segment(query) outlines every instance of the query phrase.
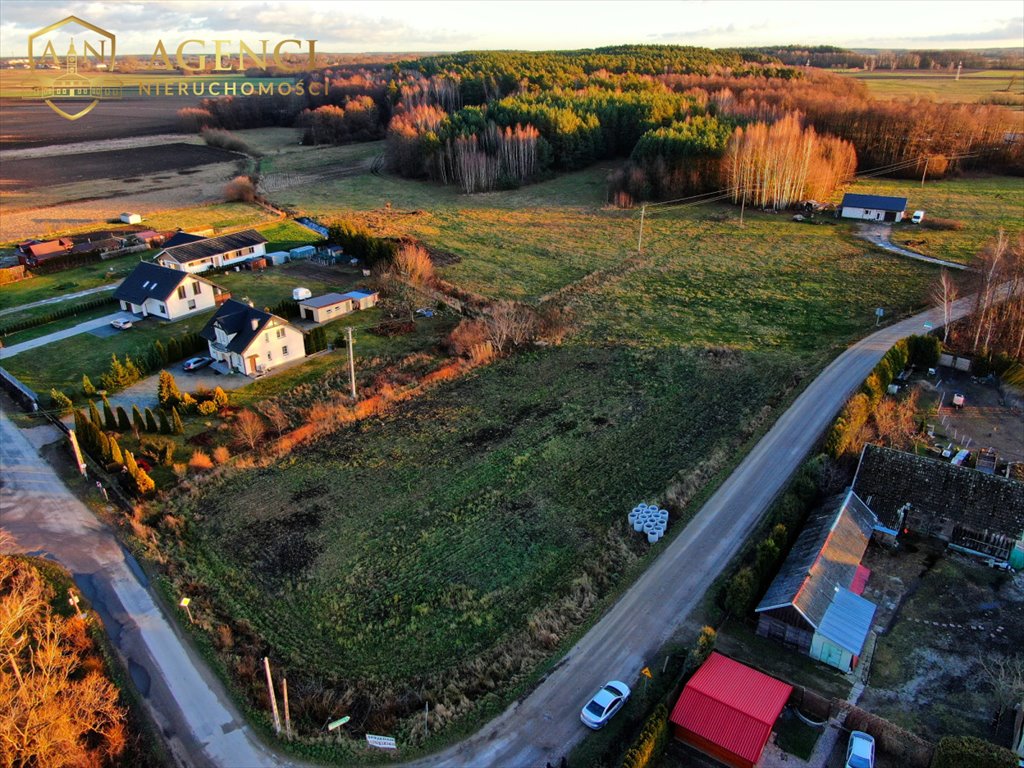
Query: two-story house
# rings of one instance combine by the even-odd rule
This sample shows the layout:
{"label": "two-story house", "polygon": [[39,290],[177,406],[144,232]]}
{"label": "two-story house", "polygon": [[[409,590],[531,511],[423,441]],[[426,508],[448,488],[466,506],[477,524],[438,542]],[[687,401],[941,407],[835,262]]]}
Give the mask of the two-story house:
{"label": "two-story house", "polygon": [[146,317],[155,316],[168,320],[175,320],[193,313],[213,308],[217,302],[217,297],[226,293],[224,289],[208,280],[189,273],[171,269],[147,262],[140,262],[133,271],[115,290],[114,296],[120,303],[121,309]]}
{"label": "two-story house", "polygon": [[233,299],[226,301],[200,332],[200,336],[208,341],[210,356],[216,361],[222,362],[231,370],[251,376],[262,374],[277,366],[305,357],[304,339],[301,331],[283,318],[255,308],[248,304]]}

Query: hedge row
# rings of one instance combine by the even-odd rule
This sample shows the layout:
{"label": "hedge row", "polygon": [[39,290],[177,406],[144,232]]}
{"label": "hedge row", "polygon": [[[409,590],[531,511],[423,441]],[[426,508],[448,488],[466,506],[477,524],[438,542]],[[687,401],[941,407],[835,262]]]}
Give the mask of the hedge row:
{"label": "hedge row", "polygon": [[943,737],[936,748],[931,768],[1016,768],[1018,761],[1016,755],[1011,751],[978,738],[969,736]]}
{"label": "hedge row", "polygon": [[626,751],[622,764],[622,768],[644,768],[657,762],[663,752],[668,735],[668,710],[664,704],[659,703],[645,721],[638,737],[631,747]]}
{"label": "hedge row", "polygon": [[41,316],[29,318],[0,327],[0,335],[4,336],[36,327],[86,311],[110,305],[112,307],[118,303],[112,296],[109,295],[74,305],[61,307]]}

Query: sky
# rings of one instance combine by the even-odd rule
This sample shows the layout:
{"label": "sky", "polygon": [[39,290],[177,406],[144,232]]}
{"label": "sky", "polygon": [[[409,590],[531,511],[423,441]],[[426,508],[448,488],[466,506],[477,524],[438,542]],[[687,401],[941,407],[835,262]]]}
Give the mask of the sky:
{"label": "sky", "polygon": [[118,54],[151,54],[158,38],[169,48],[186,39],[315,39],[318,52],[403,52],[496,49],[568,49],[620,44],[676,44],[721,47],[787,44],[828,44],[851,48],[967,48],[1024,46],[1024,4],[1017,0],[640,0],[632,3],[613,0],[463,0],[290,1],[248,0],[121,0],[117,2],[67,2],[63,0],[3,0],[0,10],[0,57],[25,56],[29,33],[72,14],[116,34]]}

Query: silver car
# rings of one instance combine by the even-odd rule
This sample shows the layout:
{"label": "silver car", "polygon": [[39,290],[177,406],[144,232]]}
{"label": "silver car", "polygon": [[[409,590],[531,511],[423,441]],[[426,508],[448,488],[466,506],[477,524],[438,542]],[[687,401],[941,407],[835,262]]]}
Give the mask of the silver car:
{"label": "silver car", "polygon": [[623,682],[614,680],[607,683],[583,708],[581,714],[581,720],[588,727],[595,730],[602,728],[625,703],[630,695],[630,688]]}
{"label": "silver car", "polygon": [[852,730],[848,746],[845,768],[875,768],[875,742],[873,737],[866,733]]}

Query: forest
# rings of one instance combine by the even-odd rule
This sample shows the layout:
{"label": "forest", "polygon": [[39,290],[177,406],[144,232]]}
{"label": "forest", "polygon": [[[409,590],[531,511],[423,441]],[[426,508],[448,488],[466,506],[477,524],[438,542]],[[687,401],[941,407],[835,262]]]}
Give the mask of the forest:
{"label": "forest", "polygon": [[727,190],[735,200],[775,209],[803,199],[826,199],[855,173],[868,170],[894,176],[939,178],[959,168],[1024,174],[1024,143],[1011,137],[1019,136],[1020,115],[999,105],[872,99],[862,83],[817,69],[786,65],[807,53],[837,57],[842,49],[715,50],[675,46],[622,46],[578,51],[532,52],[473,52],[427,57],[360,69],[342,68],[306,73],[305,80],[330,83],[327,95],[210,99],[180,113],[184,128],[192,129],[295,125],[307,145],[387,139],[386,161],[389,171],[406,177],[430,179],[470,193],[514,187],[604,160],[626,160],[608,179],[608,199],[620,206],[713,190]]}

